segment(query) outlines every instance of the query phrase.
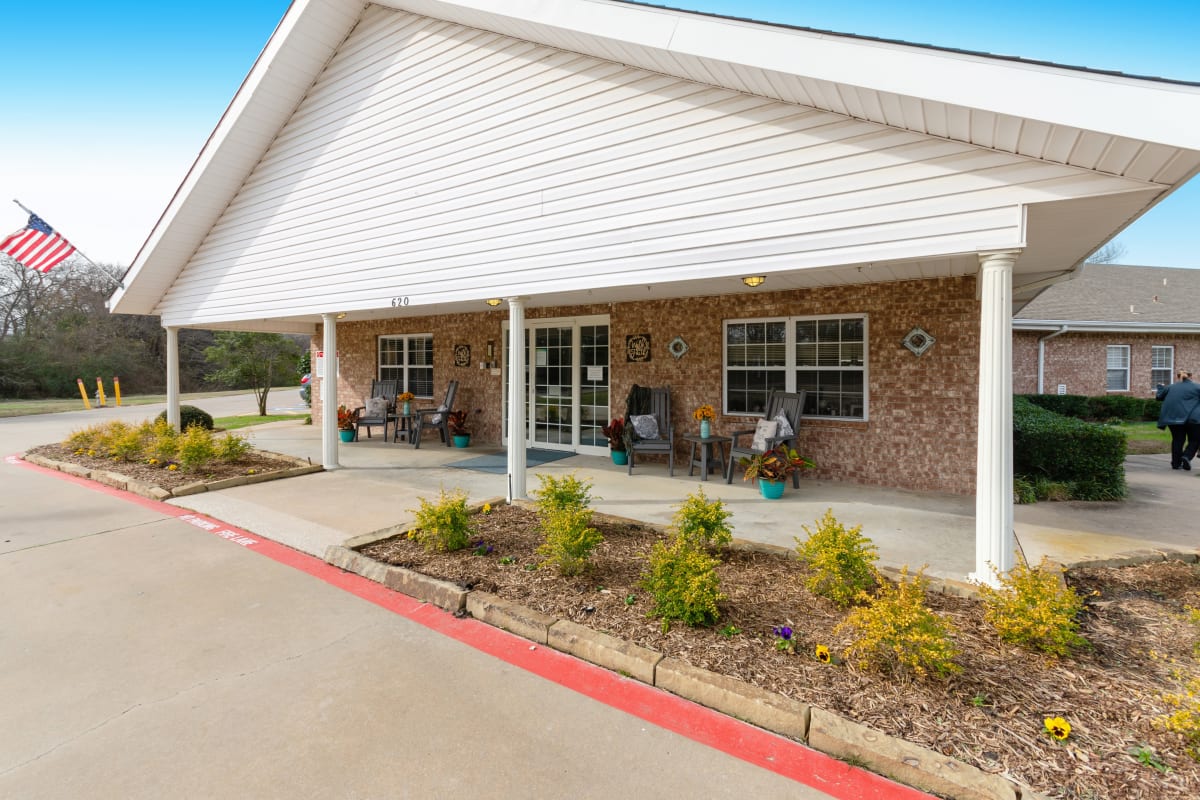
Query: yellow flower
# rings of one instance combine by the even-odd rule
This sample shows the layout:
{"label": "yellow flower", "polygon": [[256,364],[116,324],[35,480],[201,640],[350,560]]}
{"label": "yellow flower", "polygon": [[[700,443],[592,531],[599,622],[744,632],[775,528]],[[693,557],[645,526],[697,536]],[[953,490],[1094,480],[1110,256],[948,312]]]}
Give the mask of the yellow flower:
{"label": "yellow flower", "polygon": [[486,515],[491,513],[492,507],[490,503],[485,503],[482,508],[482,513]]}
{"label": "yellow flower", "polygon": [[158,463],[158,459],[154,458],[150,458],[148,462],[151,465],[157,465]]}
{"label": "yellow flower", "polygon": [[87,456],[93,457],[95,456],[95,452],[92,448],[87,451]]}
{"label": "yellow flower", "polygon": [[1056,739],[1060,741],[1066,740],[1070,734],[1071,726],[1066,720],[1061,717],[1045,718],[1044,723],[1047,733]]}
{"label": "yellow flower", "polygon": [[256,474],[256,470],[253,468],[251,468],[247,470],[247,474],[252,475]]}
{"label": "yellow flower", "polygon": [[815,651],[815,658],[823,663],[831,663],[831,654],[829,648],[824,645],[817,645]]}
{"label": "yellow flower", "polygon": [[178,469],[178,465],[176,464],[171,464],[168,466],[168,470],[173,471],[179,470]]}
{"label": "yellow flower", "polygon": [[694,410],[693,415],[694,419],[701,421],[706,420],[711,421],[715,421],[715,411],[712,406],[708,404],[704,404]]}

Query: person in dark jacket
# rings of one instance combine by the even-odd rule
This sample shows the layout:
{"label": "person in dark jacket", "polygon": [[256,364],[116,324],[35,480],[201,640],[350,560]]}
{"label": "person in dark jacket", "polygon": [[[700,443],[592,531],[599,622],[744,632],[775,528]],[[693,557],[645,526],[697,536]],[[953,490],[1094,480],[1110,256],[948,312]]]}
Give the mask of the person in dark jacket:
{"label": "person in dark jacket", "polygon": [[1156,397],[1163,402],[1157,426],[1160,429],[1169,428],[1172,434],[1171,455],[1171,469],[1191,470],[1190,462],[1200,447],[1200,385],[1191,381],[1191,373],[1182,370],[1177,373],[1177,381],[1169,386],[1158,385]]}

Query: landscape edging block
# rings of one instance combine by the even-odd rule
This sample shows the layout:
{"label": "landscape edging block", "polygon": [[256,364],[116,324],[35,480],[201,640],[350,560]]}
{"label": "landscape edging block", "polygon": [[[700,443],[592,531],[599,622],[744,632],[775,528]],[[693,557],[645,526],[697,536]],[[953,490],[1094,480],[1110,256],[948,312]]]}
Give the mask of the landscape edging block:
{"label": "landscape edging block", "polygon": [[452,613],[464,611],[469,591],[449,582],[429,577],[409,569],[395,566],[387,566],[385,577],[382,583],[388,588],[405,594],[422,601],[431,603]]}
{"label": "landscape edging block", "polygon": [[654,685],[655,667],[663,657],[661,653],[586,627],[567,620],[557,620],[548,630],[547,645],[595,664],[634,678],[644,683]]}
{"label": "landscape edging block", "polygon": [[1001,776],[987,773],[950,756],[944,755],[846,719],[814,705],[810,710],[808,744],[815,749],[840,759],[863,764],[873,771],[908,785],[957,800],[1018,800],[1016,787]]}
{"label": "landscape edging block", "polygon": [[466,597],[466,609],[471,616],[490,625],[510,632],[540,644],[547,645],[550,627],[557,622],[557,618],[504,599],[492,593],[480,591],[471,591]]}
{"label": "landscape edging block", "polygon": [[807,704],[734,678],[691,665],[672,657],[664,657],[656,666],[654,683],[658,688],[757,726],[803,742],[807,740],[811,709]]}

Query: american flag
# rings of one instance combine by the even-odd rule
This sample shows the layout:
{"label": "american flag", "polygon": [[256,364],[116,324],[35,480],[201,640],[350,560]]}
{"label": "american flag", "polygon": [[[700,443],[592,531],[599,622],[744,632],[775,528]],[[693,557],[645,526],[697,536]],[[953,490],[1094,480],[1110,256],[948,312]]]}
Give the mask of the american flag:
{"label": "american flag", "polygon": [[0,244],[0,252],[9,255],[28,268],[46,273],[75,252],[75,247],[50,227],[45,221],[31,213],[26,227],[5,238]]}

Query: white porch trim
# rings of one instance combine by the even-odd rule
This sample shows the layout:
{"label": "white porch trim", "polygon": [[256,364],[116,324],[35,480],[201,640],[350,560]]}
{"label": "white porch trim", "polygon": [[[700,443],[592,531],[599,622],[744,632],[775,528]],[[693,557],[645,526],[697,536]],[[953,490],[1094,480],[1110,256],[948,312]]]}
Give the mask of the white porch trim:
{"label": "white porch trim", "polygon": [[325,312],[322,316],[323,326],[324,373],[320,380],[320,394],[322,405],[322,462],[325,470],[340,469],[338,458],[337,390],[338,372],[336,314]]}
{"label": "white porch trim", "polygon": [[507,495],[508,502],[526,497],[525,392],[525,348],[524,341],[525,327],[524,304],[525,297],[509,297],[509,307],[509,418],[508,422],[509,440],[507,451],[508,490]]}
{"label": "white porch trim", "polygon": [[181,428],[180,397],[179,387],[180,383],[179,343],[178,336],[179,330],[178,326],[166,326],[166,332],[167,384],[166,388],[167,398],[167,421],[178,432]]}

